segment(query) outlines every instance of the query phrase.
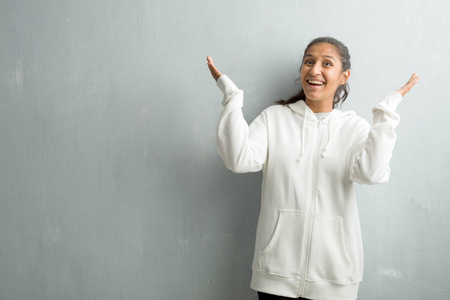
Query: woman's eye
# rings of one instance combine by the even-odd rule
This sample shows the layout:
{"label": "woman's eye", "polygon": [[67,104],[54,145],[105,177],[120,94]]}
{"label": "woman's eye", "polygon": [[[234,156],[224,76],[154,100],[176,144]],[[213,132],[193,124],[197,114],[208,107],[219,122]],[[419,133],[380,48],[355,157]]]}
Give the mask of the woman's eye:
{"label": "woman's eye", "polygon": [[313,64],[312,60],[307,60],[306,59],[305,64]]}
{"label": "woman's eye", "polygon": [[325,62],[325,65],[327,66],[331,66],[333,65],[329,62]]}

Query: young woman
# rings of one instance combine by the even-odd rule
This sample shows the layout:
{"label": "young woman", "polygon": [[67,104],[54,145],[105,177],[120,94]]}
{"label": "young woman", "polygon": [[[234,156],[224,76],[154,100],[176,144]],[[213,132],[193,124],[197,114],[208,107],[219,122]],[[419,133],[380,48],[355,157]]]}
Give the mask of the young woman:
{"label": "young woman", "polygon": [[348,94],[348,80],[350,76],[350,57],[347,47],[338,40],[328,37],[314,39],[305,50],[300,71],[302,90],[289,99],[266,109],[248,126],[242,114],[243,93],[226,75],[222,75],[214,65],[211,57],[207,56],[208,66],[219,88],[223,93],[223,109],[217,129],[217,148],[227,168],[237,173],[263,171],[262,201],[255,246],[251,287],[258,292],[259,299],[304,299],[345,300],[356,299],[359,285],[363,274],[363,252],[358,212],[352,183],[373,184],[388,182],[390,172],[389,164],[396,138],[395,128],[399,122],[399,115],[394,111],[405,94],[416,84],[420,77],[414,73],[405,86],[385,96],[373,109],[373,126],[353,112],[342,112],[335,107],[345,100]]}

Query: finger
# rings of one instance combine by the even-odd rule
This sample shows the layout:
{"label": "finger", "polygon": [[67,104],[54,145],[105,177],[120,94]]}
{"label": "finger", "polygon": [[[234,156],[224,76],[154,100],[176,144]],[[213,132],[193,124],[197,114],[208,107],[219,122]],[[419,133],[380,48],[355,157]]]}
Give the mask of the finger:
{"label": "finger", "polygon": [[403,96],[410,91],[415,84],[419,81],[420,77],[417,73],[413,73],[409,80],[408,81],[402,88],[398,90],[402,95]]}
{"label": "finger", "polygon": [[207,56],[208,65],[214,65],[213,61],[211,56]]}
{"label": "finger", "polygon": [[219,73],[218,69],[211,63],[208,63],[208,68],[210,69],[211,73],[215,75],[215,74]]}
{"label": "finger", "polygon": [[214,64],[212,59],[209,55],[207,58],[208,63],[207,61],[207,64],[208,66],[211,71],[217,71],[217,69]]}
{"label": "finger", "polygon": [[410,79],[405,85],[403,88],[406,92],[410,92],[408,91],[411,90],[413,86],[417,83],[420,78],[417,74],[413,74],[413,75]]}
{"label": "finger", "polygon": [[412,86],[416,84],[419,81],[420,77],[417,73],[414,73],[409,80],[406,85],[412,85]]}
{"label": "finger", "polygon": [[216,68],[211,57],[212,56],[207,56],[207,64],[213,78],[217,81],[220,76],[222,75],[220,71]]}
{"label": "finger", "polygon": [[211,57],[207,57],[209,58],[208,61],[208,66],[210,70],[215,72],[219,72],[218,70],[214,64]]}

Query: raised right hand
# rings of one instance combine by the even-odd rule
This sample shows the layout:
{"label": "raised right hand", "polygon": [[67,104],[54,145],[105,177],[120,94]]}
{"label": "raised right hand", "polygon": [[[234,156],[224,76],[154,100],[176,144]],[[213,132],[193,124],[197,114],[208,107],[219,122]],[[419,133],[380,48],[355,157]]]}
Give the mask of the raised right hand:
{"label": "raised right hand", "polygon": [[215,66],[211,57],[209,56],[207,56],[207,64],[213,78],[217,81],[222,74]]}

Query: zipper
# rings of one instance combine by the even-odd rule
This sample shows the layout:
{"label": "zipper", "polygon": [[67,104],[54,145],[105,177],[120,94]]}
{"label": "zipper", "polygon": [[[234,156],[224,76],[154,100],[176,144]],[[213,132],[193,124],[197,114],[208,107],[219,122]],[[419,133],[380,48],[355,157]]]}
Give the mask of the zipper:
{"label": "zipper", "polygon": [[[318,164],[320,156],[320,147],[322,143],[323,134],[322,130],[323,118],[318,121],[315,137],[314,151],[313,154],[315,155],[314,160],[314,164],[313,173],[311,177],[313,180],[311,193],[312,197],[310,203],[308,204],[305,223],[306,223],[304,237],[304,244],[302,254],[302,269],[300,274],[300,278],[302,278],[302,286],[299,290],[299,294],[298,297],[305,295],[307,270],[309,265],[310,250],[311,244],[313,223],[314,219],[315,206],[317,194],[317,190]],[[317,134],[319,134],[319,138],[317,140]]]}

